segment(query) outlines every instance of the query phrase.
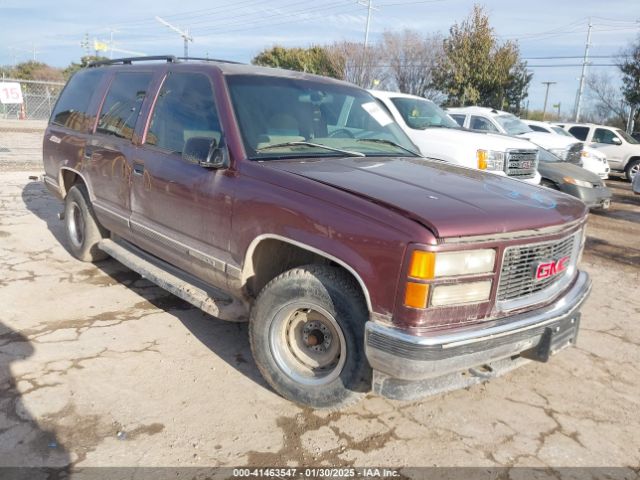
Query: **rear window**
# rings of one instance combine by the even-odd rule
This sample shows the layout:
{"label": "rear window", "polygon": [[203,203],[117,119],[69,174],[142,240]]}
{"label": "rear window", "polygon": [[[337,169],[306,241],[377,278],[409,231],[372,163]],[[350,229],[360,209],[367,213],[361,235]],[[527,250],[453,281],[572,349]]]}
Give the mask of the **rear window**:
{"label": "rear window", "polygon": [[72,76],[57,102],[51,117],[51,123],[79,131],[87,129],[89,116],[88,111],[91,99],[105,71],[101,69],[88,69],[80,71]]}
{"label": "rear window", "polygon": [[588,127],[584,127],[574,126],[576,127],[571,127],[569,128],[569,132],[575,137],[579,139],[579,140],[586,141],[589,132],[589,128]]}
{"label": "rear window", "polygon": [[152,76],[151,72],[127,72],[115,74],[102,108],[100,114],[97,128],[97,132],[131,140],[133,135],[133,131],[149,86]]}

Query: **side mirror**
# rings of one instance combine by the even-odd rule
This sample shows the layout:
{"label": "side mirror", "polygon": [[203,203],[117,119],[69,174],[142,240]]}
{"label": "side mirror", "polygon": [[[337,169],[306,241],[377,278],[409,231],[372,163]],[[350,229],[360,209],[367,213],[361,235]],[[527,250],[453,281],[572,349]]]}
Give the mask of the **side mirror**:
{"label": "side mirror", "polygon": [[619,138],[614,136],[612,139],[612,143],[616,145],[621,145],[622,143],[622,142]]}
{"label": "side mirror", "polygon": [[192,163],[196,163],[205,168],[220,168],[225,166],[226,162],[226,153],[222,140],[220,146],[215,139],[204,137],[191,137],[186,141],[182,155],[183,159]]}

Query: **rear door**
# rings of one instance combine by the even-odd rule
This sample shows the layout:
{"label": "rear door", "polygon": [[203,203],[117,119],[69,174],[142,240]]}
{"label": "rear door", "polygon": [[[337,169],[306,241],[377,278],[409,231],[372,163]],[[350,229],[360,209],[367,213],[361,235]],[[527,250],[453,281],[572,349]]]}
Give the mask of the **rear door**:
{"label": "rear door", "polygon": [[229,258],[228,248],[231,219],[231,204],[234,174],[226,169],[208,169],[182,156],[185,146],[192,139],[214,140],[219,145],[223,137],[212,83],[208,73],[182,68],[178,71],[169,71],[161,86],[149,117],[147,131],[133,161],[131,226],[137,244],[154,255],[215,285],[224,286],[226,279],[224,271]]}
{"label": "rear door", "polygon": [[130,237],[129,218],[131,210],[130,195],[130,178],[132,171],[132,160],[135,149],[133,143],[135,126],[137,122],[153,76],[152,71],[119,71],[114,73],[99,112],[94,133],[85,149],[85,158],[95,194],[94,207],[106,228],[126,238]]}

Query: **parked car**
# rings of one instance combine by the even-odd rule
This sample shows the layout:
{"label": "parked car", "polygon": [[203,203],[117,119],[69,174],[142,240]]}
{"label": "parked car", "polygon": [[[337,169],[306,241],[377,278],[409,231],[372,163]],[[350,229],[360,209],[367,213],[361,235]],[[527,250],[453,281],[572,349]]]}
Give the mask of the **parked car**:
{"label": "parked car", "polygon": [[569,194],[580,199],[591,209],[609,209],[612,195],[610,189],[608,189],[600,177],[578,166],[563,161],[553,154],[545,149],[540,149],[540,161],[538,169],[542,177],[541,185]]}
{"label": "parked car", "polygon": [[[610,167],[604,153],[586,145],[583,145],[579,165],[597,175],[602,179],[606,179],[609,177]],[[527,124],[532,130],[555,134],[567,137],[574,138],[572,134],[560,126],[538,121],[526,119],[522,121]]]}
{"label": "parked car", "polygon": [[550,355],[576,342],[580,318],[579,310],[590,290],[589,276],[578,269],[588,209],[583,203],[567,195],[504,177],[421,157],[408,137],[368,92],[345,82],[298,72],[213,61],[183,61],[170,56],[97,62],[75,74],[61,93],[44,136],[43,153],[46,185],[63,200],[67,249],[79,260],[98,261],[109,255],[206,312],[224,320],[249,321],[249,340],[257,367],[273,390],[291,400],[314,408],[341,407],[362,398],[369,390],[391,398],[413,398],[483,381],[532,360],[547,361]]}
{"label": "parked car", "polygon": [[463,129],[445,112],[430,100],[412,95],[374,90],[370,90],[371,94],[378,99],[383,107],[393,118],[425,156],[439,159],[462,166],[483,170],[536,184],[540,184],[540,176],[537,172],[537,162],[538,148],[526,140],[517,139],[505,136],[471,131]]}
{"label": "parked car", "polygon": [[636,175],[634,178],[632,185],[632,189],[635,194],[640,194],[640,175]]}
{"label": "parked car", "polygon": [[587,123],[583,124],[572,123],[562,124],[566,130],[577,138],[594,147],[606,154],[610,165],[611,169],[615,171],[624,172],[628,180],[632,181],[634,176],[640,171],[640,142],[619,128],[612,127]]}
{"label": "parked car", "polygon": [[580,163],[583,144],[575,139],[568,138],[543,132],[535,132],[517,117],[510,113],[489,108],[472,106],[461,108],[450,108],[446,111],[462,126],[468,129],[501,133],[526,139],[537,145],[550,151],[564,161],[576,164]]}

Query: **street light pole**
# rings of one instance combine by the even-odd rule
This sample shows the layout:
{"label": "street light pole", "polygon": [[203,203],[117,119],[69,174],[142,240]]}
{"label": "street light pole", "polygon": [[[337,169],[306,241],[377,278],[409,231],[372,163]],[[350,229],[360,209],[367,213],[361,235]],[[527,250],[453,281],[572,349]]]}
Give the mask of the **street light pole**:
{"label": "street light pole", "polygon": [[547,105],[549,89],[550,85],[558,83],[556,82],[552,82],[548,81],[546,82],[540,82],[544,85],[546,85],[546,89],[544,103],[542,117],[542,121],[546,120],[545,119]]}

